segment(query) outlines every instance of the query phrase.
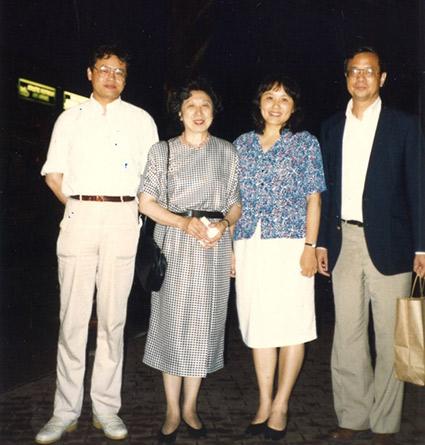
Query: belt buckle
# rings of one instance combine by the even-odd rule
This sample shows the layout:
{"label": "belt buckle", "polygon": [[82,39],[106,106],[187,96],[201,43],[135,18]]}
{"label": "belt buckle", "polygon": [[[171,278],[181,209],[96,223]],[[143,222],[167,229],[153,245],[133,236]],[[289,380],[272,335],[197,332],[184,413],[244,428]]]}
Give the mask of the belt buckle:
{"label": "belt buckle", "polygon": [[189,217],[193,217],[193,210],[188,210],[187,213],[188,218]]}

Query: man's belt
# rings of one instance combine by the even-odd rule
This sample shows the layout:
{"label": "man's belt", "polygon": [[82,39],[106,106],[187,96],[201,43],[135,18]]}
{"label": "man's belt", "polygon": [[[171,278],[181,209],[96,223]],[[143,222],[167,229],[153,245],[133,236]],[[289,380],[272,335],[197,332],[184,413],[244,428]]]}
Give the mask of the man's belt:
{"label": "man's belt", "polygon": [[109,202],[127,202],[132,201],[136,198],[132,196],[115,196],[93,195],[71,195],[70,198],[83,201]]}
{"label": "man's belt", "polygon": [[347,220],[341,219],[342,222],[353,225],[360,227],[363,227],[364,226],[363,222],[362,222],[355,220]]}
{"label": "man's belt", "polygon": [[188,210],[184,212],[171,212],[174,213],[179,216],[194,217],[198,218],[205,217],[215,219],[223,219],[224,216],[222,212],[209,211],[195,210]]}

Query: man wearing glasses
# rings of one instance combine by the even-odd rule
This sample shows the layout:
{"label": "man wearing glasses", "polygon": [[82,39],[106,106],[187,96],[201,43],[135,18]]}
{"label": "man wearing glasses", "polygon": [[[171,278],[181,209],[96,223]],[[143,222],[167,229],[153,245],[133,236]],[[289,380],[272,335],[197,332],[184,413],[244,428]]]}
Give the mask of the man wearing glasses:
{"label": "man wearing glasses", "polygon": [[87,75],[93,90],[89,100],[62,113],[55,124],[46,161],[41,172],[53,193],[65,206],[57,247],[60,289],[60,325],[57,362],[57,381],[53,416],[35,437],[38,444],[48,444],[59,440],[63,434],[76,428],[82,405],[88,325],[92,310],[93,296],[96,288],[97,326],[96,351],[91,382],[91,395],[94,426],[101,429],[108,438],[118,440],[127,437],[127,429],[119,417],[123,354],[123,333],[126,317],[127,301],[133,278],[135,256],[139,232],[137,204],[135,198],[150,146],[159,139],[154,121],[147,112],[121,100],[120,96],[125,87],[128,64],[128,55],[115,46],[102,46],[95,51]]}
{"label": "man wearing glasses", "polygon": [[[323,124],[321,139],[328,190],[322,194],[323,206],[317,254],[319,272],[329,277],[331,271],[335,305],[335,329],[331,363],[334,403],[339,427],[328,434],[327,439],[348,443],[358,436],[369,437],[365,432],[370,429],[373,445],[394,445],[394,435],[400,427],[403,393],[403,383],[395,379],[393,369],[394,358],[393,345],[397,297],[409,296],[412,270],[421,276],[425,276],[425,153],[419,122],[411,116],[383,105],[379,93],[386,79],[386,73],[381,58],[373,48],[365,47],[355,51],[346,59],[345,68],[347,89],[351,97],[345,112],[333,116]],[[375,336],[376,364],[372,367],[368,337],[369,305],[372,313]]]}

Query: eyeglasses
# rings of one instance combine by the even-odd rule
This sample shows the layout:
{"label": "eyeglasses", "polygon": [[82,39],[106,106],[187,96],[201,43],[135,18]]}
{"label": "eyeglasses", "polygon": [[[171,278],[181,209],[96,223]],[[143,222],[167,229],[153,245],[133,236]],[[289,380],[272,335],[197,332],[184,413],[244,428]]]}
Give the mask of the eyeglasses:
{"label": "eyeglasses", "polygon": [[379,73],[380,72],[370,67],[364,68],[360,68],[355,67],[347,69],[346,74],[347,77],[357,77],[361,74],[363,74],[366,78],[370,78],[375,76],[375,75]]}
{"label": "eyeglasses", "polygon": [[102,65],[99,67],[94,66],[93,68],[96,69],[101,77],[107,77],[112,74],[114,74],[116,78],[116,79],[121,81],[125,80],[127,74],[126,70],[117,67],[113,67],[106,65]]}

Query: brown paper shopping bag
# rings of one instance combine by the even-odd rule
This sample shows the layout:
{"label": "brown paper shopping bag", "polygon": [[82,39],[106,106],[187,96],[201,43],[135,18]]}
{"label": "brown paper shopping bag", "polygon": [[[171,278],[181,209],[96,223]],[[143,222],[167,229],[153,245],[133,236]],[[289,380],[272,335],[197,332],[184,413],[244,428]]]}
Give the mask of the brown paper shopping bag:
{"label": "brown paper shopping bag", "polygon": [[397,299],[397,310],[394,347],[395,353],[395,376],[400,380],[418,385],[425,386],[425,381],[425,309],[424,286],[423,280],[419,278],[420,288],[420,297],[413,297],[415,286],[418,280],[417,275],[412,286],[411,296]]}

